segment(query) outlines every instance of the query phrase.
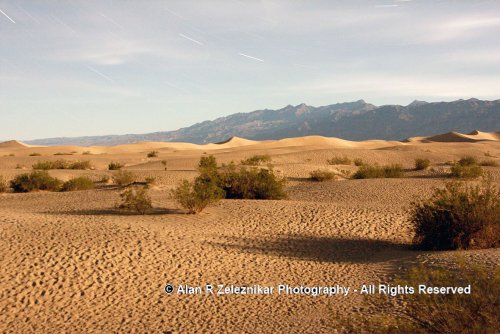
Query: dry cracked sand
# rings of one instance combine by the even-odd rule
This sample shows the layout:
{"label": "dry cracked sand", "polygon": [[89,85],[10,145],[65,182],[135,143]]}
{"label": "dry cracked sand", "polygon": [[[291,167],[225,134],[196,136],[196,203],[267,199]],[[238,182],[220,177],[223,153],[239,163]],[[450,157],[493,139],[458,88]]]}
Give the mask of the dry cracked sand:
{"label": "dry cracked sand", "polygon": [[[110,161],[120,161],[141,178],[156,176],[157,184],[150,192],[156,210],[144,216],[120,212],[114,209],[120,190],[112,187],[64,193],[41,192],[22,194],[0,194],[0,327],[3,333],[205,333],[321,333],[342,332],[342,316],[360,321],[381,310],[365,304],[362,296],[354,293],[344,296],[250,295],[167,295],[164,291],[165,284],[200,286],[211,284],[275,286],[279,284],[319,286],[339,284],[356,288],[363,284],[384,282],[415,263],[452,263],[457,253],[471,262],[498,266],[498,249],[456,252],[422,252],[411,250],[412,233],[408,212],[411,200],[427,197],[447,180],[440,174],[448,167],[443,164],[469,154],[483,160],[485,154],[500,162],[500,143],[497,135],[479,133],[474,136],[451,134],[431,140],[417,138],[404,142],[371,141],[358,143],[319,137],[297,138],[278,141],[254,142],[236,138],[223,144],[198,145],[165,143],[143,143],[110,147],[30,147],[14,142],[0,144],[0,175],[9,180],[39,160],[90,160],[97,169],[86,171],[55,170],[49,173],[63,179],[86,174],[95,180],[113,173],[104,169]],[[289,179],[287,187],[289,199],[276,201],[225,200],[198,215],[184,214],[167,195],[181,179],[195,177],[197,160],[205,152],[216,156],[219,162],[237,161],[255,154],[270,153],[277,170]],[[325,160],[336,155],[362,159],[371,163],[400,163],[411,169],[415,157],[430,158],[435,172],[412,172],[404,179],[340,180],[317,183],[306,180],[310,171],[320,168],[354,171],[356,166],[328,166]],[[486,167],[494,175],[495,183],[500,183],[500,167]],[[159,150],[159,158],[146,158],[146,152]],[[53,156],[58,152],[77,152],[70,156]],[[165,172],[160,162],[163,158],[169,162]],[[35,152],[42,156],[28,156]]]}

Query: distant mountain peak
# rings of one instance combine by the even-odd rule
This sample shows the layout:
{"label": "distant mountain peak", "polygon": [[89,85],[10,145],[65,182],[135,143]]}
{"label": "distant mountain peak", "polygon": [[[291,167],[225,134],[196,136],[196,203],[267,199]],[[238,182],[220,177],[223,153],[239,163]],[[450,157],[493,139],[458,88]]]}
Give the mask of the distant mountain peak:
{"label": "distant mountain peak", "polygon": [[428,104],[428,102],[419,100],[414,100],[414,101],[407,105],[407,107],[413,107],[420,106]]}

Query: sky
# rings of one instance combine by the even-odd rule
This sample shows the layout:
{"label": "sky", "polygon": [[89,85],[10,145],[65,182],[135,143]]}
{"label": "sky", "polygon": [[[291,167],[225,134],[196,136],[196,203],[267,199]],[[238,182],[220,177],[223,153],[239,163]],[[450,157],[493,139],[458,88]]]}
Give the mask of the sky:
{"label": "sky", "polygon": [[394,104],[406,105],[414,100],[447,101],[472,97],[491,100],[500,98],[500,1],[421,0],[281,1],[206,0],[202,1],[62,0],[0,0],[0,140],[16,139],[25,140],[50,137],[142,133],[171,130],[234,113],[265,109],[278,109],[290,104],[325,105],[362,99],[375,105]]}

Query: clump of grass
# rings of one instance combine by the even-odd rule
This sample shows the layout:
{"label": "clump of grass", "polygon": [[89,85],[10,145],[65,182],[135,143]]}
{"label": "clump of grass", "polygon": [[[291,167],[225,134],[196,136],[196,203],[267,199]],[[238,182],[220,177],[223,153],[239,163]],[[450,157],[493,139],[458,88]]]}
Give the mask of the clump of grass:
{"label": "clump of grass", "polygon": [[58,152],[54,154],[55,156],[68,155],[72,155],[75,153],[69,152],[71,153],[60,152]]}
{"label": "clump of grass", "polygon": [[146,183],[148,187],[152,186],[156,184],[156,177],[146,177],[145,179],[145,183]]}
{"label": "clump of grass", "polygon": [[150,209],[152,208],[152,201],[145,188],[141,187],[128,187],[120,194],[121,202],[118,206],[118,208],[122,209],[135,211],[143,215]]}
{"label": "clump of grass", "polygon": [[40,170],[61,169],[85,170],[93,168],[90,161],[76,161],[58,160],[53,161],[39,161],[32,165],[32,168],[36,170]]}
{"label": "clump of grass", "polygon": [[62,181],[56,178],[50,176],[47,171],[34,171],[31,173],[27,173],[18,175],[12,180],[10,184],[12,189],[16,192],[28,192],[40,190],[59,191],[62,185]]}
{"label": "clump of grass", "polygon": [[94,183],[90,178],[86,177],[75,177],[65,182],[62,186],[61,191],[68,191],[87,190],[94,189],[95,187]]}
{"label": "clump of grass", "polygon": [[327,163],[330,165],[347,165],[351,164],[351,160],[346,156],[335,156],[330,159],[327,159]]}
{"label": "clump of grass", "polygon": [[419,202],[413,204],[411,221],[415,229],[414,243],[420,248],[428,250],[446,250],[457,249],[488,248],[500,246],[500,226],[499,222],[500,212],[500,191],[493,185],[491,176],[484,178],[482,184],[473,186],[463,182],[454,181],[447,183],[445,189],[436,189],[430,199]]}
{"label": "clump of grass", "polygon": [[499,165],[495,160],[491,159],[485,159],[487,160],[483,160],[480,162],[480,166],[481,166],[498,167]]}
{"label": "clump of grass", "polygon": [[158,157],[158,153],[160,152],[157,151],[150,151],[149,153],[148,151],[147,157],[150,158]]}
{"label": "clump of grass", "polygon": [[451,167],[450,176],[454,178],[469,179],[480,177],[483,173],[483,171],[481,167],[477,165],[461,165],[459,162]]}
{"label": "clump of grass", "polygon": [[41,156],[41,154],[39,153],[33,152],[35,153],[30,153],[29,156]]}
{"label": "clump of grass", "polygon": [[489,157],[495,157],[488,151],[484,153],[484,156]]}
{"label": "clump of grass", "polygon": [[7,191],[8,187],[6,182],[3,176],[0,175],[0,193],[3,193]]}
{"label": "clump of grass", "polygon": [[415,160],[415,170],[423,170],[427,169],[430,165],[430,160],[428,159],[422,158],[418,158],[416,159]]}
{"label": "clump of grass", "polygon": [[117,185],[122,186],[126,186],[136,181],[136,177],[137,178],[135,174],[129,171],[119,170],[113,177],[113,182]]}
{"label": "clump of grass", "polygon": [[371,165],[363,165],[353,174],[352,178],[355,179],[384,178],[399,178],[404,177],[404,172],[402,166],[397,164],[393,164],[385,166]]}
{"label": "clump of grass", "polygon": [[[378,296],[376,301],[373,296],[370,300],[386,311],[383,315],[373,317],[371,321],[363,322],[361,326],[369,333],[412,333],[416,334],[437,333],[497,333],[500,320],[498,309],[500,302],[500,268],[496,268],[492,271],[480,266],[468,267],[463,264],[459,264],[457,269],[431,268],[420,265],[412,267],[405,276],[395,280],[394,285],[414,287],[416,293],[405,295],[405,302],[403,308],[394,306],[394,297],[388,296]],[[471,286],[471,294],[430,294],[418,293],[418,286],[424,284],[428,287],[464,287]],[[352,328],[353,332],[364,332],[358,328]]]}
{"label": "clump of grass", "polygon": [[467,157],[462,157],[458,162],[457,164],[461,166],[471,166],[476,165],[478,164],[476,159],[475,158],[470,156],[465,156]]}
{"label": "clump of grass", "polygon": [[354,165],[359,167],[360,166],[364,165],[365,164],[361,158],[358,158],[354,159]]}
{"label": "clump of grass", "polygon": [[336,176],[334,172],[327,170],[323,170],[319,169],[310,172],[310,179],[314,181],[322,182],[323,181],[334,180]]}
{"label": "clump of grass", "polygon": [[163,166],[165,171],[167,171],[167,160],[162,160],[161,163]]}
{"label": "clump of grass", "polygon": [[265,163],[270,163],[272,160],[271,156],[267,154],[263,155],[255,155],[246,159],[240,161],[242,165],[253,166],[258,166]]}
{"label": "clump of grass", "polygon": [[213,182],[197,178],[193,183],[186,180],[183,180],[178,187],[172,190],[172,196],[180,206],[188,210],[189,213],[195,214],[204,210],[207,206],[215,203],[224,197],[224,191]]}
{"label": "clump of grass", "polygon": [[102,176],[102,177],[99,182],[106,184],[110,183],[111,179],[109,175],[106,175]]}
{"label": "clump of grass", "polygon": [[119,170],[123,167],[125,166],[121,163],[117,162],[110,162],[108,165],[108,170]]}
{"label": "clump of grass", "polygon": [[82,155],[91,155],[92,154],[91,151],[84,151],[83,150]]}

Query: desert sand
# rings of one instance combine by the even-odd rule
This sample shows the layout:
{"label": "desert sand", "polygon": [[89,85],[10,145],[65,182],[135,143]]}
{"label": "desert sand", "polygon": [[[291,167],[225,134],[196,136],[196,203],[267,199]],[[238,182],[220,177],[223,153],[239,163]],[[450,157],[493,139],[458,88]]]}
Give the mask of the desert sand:
{"label": "desert sand", "polygon": [[[93,190],[61,193],[39,192],[22,194],[0,193],[0,327],[3,333],[206,333],[323,333],[342,332],[342,317],[357,321],[383,310],[367,306],[360,295],[337,296],[233,295],[215,296],[166,294],[163,289],[166,283],[204,286],[208,283],[233,285],[345,285],[355,288],[363,284],[385,282],[415,263],[451,263],[458,253],[470,262],[498,266],[498,249],[451,252],[424,252],[411,250],[412,233],[407,210],[414,199],[427,197],[447,180],[441,173],[450,167],[444,164],[470,154],[480,160],[488,158],[500,162],[500,137],[498,133],[474,132],[470,134],[452,133],[428,137],[411,138],[403,142],[378,140],[359,142],[313,136],[260,142],[236,138],[217,144],[199,145],[184,143],[140,143],[110,147],[31,147],[15,141],[0,143],[0,175],[8,180],[31,169],[33,162],[44,160],[91,160],[95,170],[53,170],[49,173],[64,180],[83,174],[97,180],[114,172],[106,170],[109,162],[118,160],[142,179],[155,176],[158,183],[150,190],[155,210],[144,216],[119,212],[113,209],[119,198],[120,188],[106,187]],[[290,199],[277,201],[225,200],[197,215],[185,214],[167,195],[180,180],[195,177],[197,160],[204,154],[213,154],[220,163],[238,162],[255,154],[271,154],[276,170],[288,179],[287,190]],[[410,171],[405,179],[350,180],[342,177],[344,172],[357,170],[353,165],[327,165],[326,160],[334,156],[344,156],[378,164],[398,163],[411,170],[416,157],[430,158],[433,170],[421,172]],[[309,172],[322,167],[339,173],[339,180],[317,184],[308,180]],[[494,182],[500,185],[500,167],[483,167],[493,174]],[[157,158],[145,157],[151,149],[160,152]],[[164,170],[161,160],[167,160],[168,170]]]}

